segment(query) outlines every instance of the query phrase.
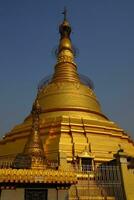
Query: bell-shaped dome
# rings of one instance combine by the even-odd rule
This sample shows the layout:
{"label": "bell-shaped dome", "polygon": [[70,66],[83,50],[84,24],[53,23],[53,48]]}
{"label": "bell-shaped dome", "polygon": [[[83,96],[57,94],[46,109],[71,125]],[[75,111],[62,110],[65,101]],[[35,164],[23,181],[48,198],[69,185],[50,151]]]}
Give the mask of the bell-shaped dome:
{"label": "bell-shaped dome", "polygon": [[93,85],[89,78],[79,75],[77,71],[77,66],[74,60],[74,53],[70,37],[71,31],[71,27],[68,21],[65,18],[61,25],[59,26],[60,38],[57,55],[57,62],[55,66],[54,73],[53,75],[49,77],[46,82],[46,79],[41,82],[39,89],[38,98],[41,106],[44,113],[48,113],[56,116],[60,113],[65,114],[71,113],[77,115],[84,112],[88,117],[90,113],[90,115],[95,118],[99,118],[108,119],[102,114],[101,110],[100,105],[94,93],[93,89]]}

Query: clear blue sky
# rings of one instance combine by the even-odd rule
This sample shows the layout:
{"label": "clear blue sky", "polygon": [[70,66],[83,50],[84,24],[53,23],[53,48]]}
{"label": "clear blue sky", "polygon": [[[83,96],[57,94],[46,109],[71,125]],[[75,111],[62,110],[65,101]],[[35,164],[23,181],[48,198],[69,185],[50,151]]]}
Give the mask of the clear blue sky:
{"label": "clear blue sky", "polygon": [[53,67],[55,62],[55,58],[51,54],[53,48],[57,45],[59,36],[58,33],[58,25],[62,18],[61,13],[65,5],[68,9],[68,17],[71,23],[73,31],[72,36],[72,41],[79,49],[79,56],[76,61],[78,65],[79,72],[88,75],[94,81],[96,93],[101,104],[103,112],[111,119],[119,124],[121,127],[130,132],[131,136],[134,138],[134,0],[56,0],[1,0],[0,3],[0,135],[2,135],[16,124],[21,122],[31,110],[31,106],[36,94],[37,83],[45,76],[53,72]]}

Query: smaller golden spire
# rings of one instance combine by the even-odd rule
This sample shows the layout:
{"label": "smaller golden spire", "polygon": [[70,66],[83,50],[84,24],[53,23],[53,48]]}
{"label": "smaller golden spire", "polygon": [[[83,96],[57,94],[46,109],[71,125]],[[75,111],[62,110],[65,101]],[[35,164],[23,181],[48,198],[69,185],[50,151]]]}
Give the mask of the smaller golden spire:
{"label": "smaller golden spire", "polygon": [[53,81],[57,82],[58,81],[72,81],[79,82],[79,78],[77,73],[77,69],[76,65],[74,61],[74,51],[72,45],[72,43],[70,37],[71,31],[71,27],[68,21],[67,20],[67,11],[65,7],[64,12],[61,13],[64,14],[64,18],[62,23],[60,24],[59,29],[60,36],[60,40],[58,48],[57,59],[57,63],[55,67],[55,71],[52,82]]}
{"label": "smaller golden spire", "polygon": [[33,105],[32,110],[31,112],[33,121],[32,124],[32,129],[28,139],[25,145],[24,149],[22,153],[17,154],[13,163],[12,167],[15,168],[22,169],[20,168],[27,169],[44,169],[45,167],[45,163],[44,152],[42,142],[40,138],[39,121],[39,115],[41,111],[41,109],[38,100],[38,95]]}
{"label": "smaller golden spire", "polygon": [[43,146],[40,136],[39,124],[39,116],[41,112],[41,108],[38,101],[38,95],[33,105],[31,113],[32,117],[32,129],[27,141],[24,148],[23,152],[18,154],[17,155],[15,159],[13,164],[13,168],[20,168],[27,169],[25,168],[34,169],[44,169],[45,167],[45,160]]}
{"label": "smaller golden spire", "polygon": [[45,162],[43,146],[40,136],[39,123],[39,115],[41,112],[41,108],[38,101],[38,96],[33,105],[32,110],[31,112],[33,121],[32,126],[31,134],[30,134],[27,142],[24,148],[24,155],[27,155],[30,159],[28,168],[36,169],[40,169],[45,168]]}

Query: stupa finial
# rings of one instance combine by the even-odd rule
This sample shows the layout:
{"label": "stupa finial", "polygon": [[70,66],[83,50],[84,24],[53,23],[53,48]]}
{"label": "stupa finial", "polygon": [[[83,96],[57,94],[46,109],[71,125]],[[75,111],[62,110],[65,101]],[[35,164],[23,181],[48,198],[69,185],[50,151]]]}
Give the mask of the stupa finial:
{"label": "stupa finial", "polygon": [[61,38],[65,36],[68,37],[70,36],[71,31],[71,27],[67,19],[67,11],[66,7],[65,7],[63,12],[61,13],[65,16],[64,17],[63,21],[59,27],[59,31],[61,35]]}
{"label": "stupa finial", "polygon": [[70,36],[71,32],[71,28],[70,24],[67,19],[67,10],[65,7],[64,10],[62,13],[64,15],[64,19],[60,25],[59,27],[60,39],[57,51],[57,62],[55,68],[55,72],[52,81],[56,81],[54,82],[60,81],[60,82],[65,80],[66,81],[71,81],[80,82],[79,77],[77,73],[77,69],[76,64],[74,60],[75,54],[74,56],[74,51]]}
{"label": "stupa finial", "polygon": [[64,21],[68,20],[67,19],[67,9],[68,8],[64,7],[64,11],[62,13],[64,16]]}

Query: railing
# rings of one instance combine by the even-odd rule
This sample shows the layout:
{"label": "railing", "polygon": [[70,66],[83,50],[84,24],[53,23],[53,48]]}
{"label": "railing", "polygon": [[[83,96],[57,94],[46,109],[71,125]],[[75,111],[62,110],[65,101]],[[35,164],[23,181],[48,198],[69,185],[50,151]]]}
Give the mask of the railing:
{"label": "railing", "polygon": [[10,154],[12,155],[8,155],[0,156],[0,168],[11,168],[12,165],[16,155],[14,154]]}
{"label": "railing", "polygon": [[120,168],[118,165],[113,165],[109,166],[103,165],[105,166],[100,165],[100,166],[92,168],[92,166],[74,166],[75,171],[76,169],[77,175],[78,183],[75,190],[77,190],[77,193],[76,191],[72,191],[71,194],[75,200],[76,193],[77,195],[77,196],[82,198],[84,199],[88,199],[88,197],[95,199],[99,198],[100,199],[105,199],[124,200],[124,191],[123,191],[121,175]]}

